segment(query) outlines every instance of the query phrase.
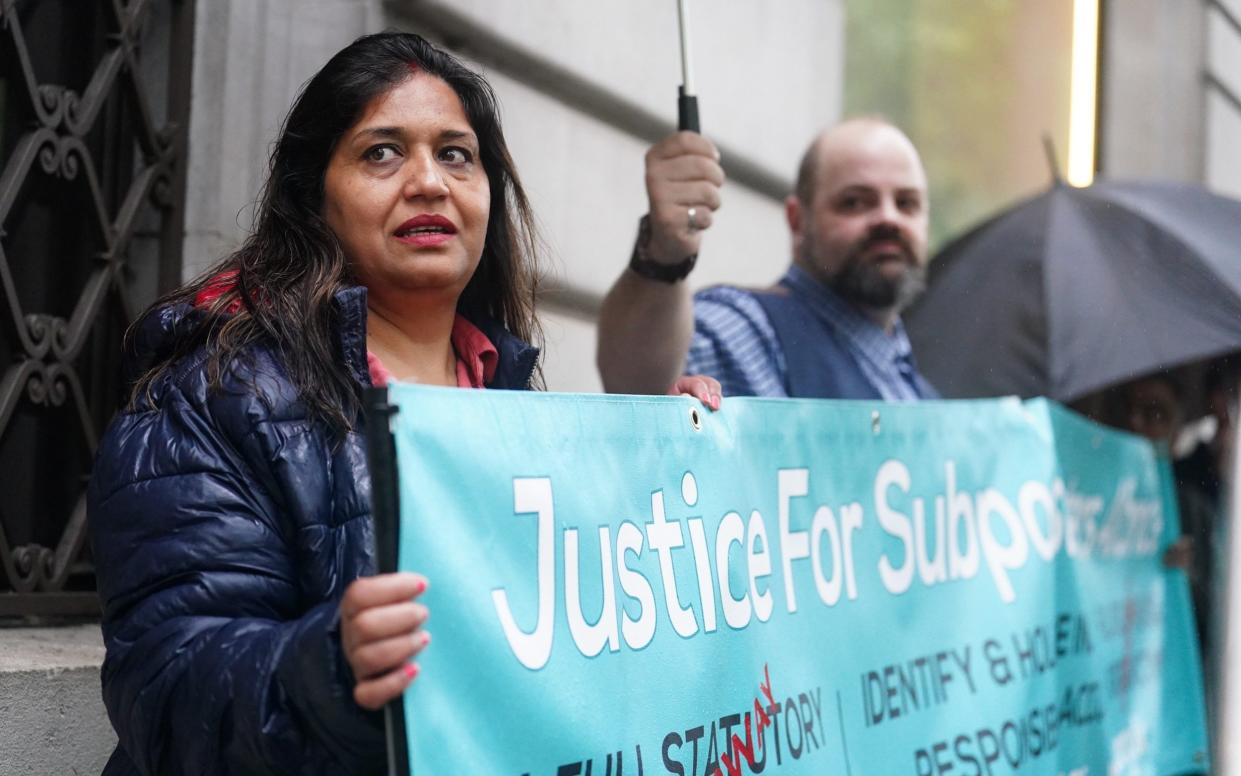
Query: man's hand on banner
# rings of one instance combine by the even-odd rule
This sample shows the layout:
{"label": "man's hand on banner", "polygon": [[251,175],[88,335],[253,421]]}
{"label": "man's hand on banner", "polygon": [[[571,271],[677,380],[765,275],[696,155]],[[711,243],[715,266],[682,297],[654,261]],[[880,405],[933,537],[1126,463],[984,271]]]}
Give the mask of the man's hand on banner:
{"label": "man's hand on banner", "polygon": [[692,397],[697,399],[713,411],[720,409],[722,398],[722,390],[720,382],[714,378],[704,375],[684,375],[679,378],[668,391],[668,395],[683,395]]}
{"label": "man's hand on banner", "polygon": [[419,574],[401,572],[357,579],[347,588],[340,604],[341,639],[343,652],[355,678],[354,699],[363,708],[377,710],[401,694],[417,675],[420,667],[412,660],[430,643],[430,633],[423,628],[429,615],[427,607],[414,600],[427,589],[427,580]]}

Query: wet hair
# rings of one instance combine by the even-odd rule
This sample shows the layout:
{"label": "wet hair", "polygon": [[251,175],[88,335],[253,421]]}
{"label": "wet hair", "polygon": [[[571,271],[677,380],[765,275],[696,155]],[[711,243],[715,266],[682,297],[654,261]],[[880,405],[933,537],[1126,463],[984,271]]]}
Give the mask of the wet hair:
{"label": "wet hair", "polygon": [[486,239],[478,267],[458,300],[458,309],[470,317],[488,316],[528,343],[541,344],[541,332],[534,314],[539,243],[530,208],[505,142],[494,92],[484,78],[414,33],[384,32],[359,38],[333,56],[303,87],[288,115],[270,157],[268,178],[256,204],[254,227],[242,247],[189,283],[154,303],[151,310],[177,304],[195,304],[203,292],[223,291],[206,305],[206,315],[191,335],[180,338],[174,352],[140,378],[133,391],[133,403],[145,396],[156,378],[189,352],[207,342],[207,373],[215,390],[229,365],[255,343],[263,342],[279,354],[311,415],[341,434],[352,427],[360,405],[356,386],[339,355],[334,294],[356,282],[337,238],[322,216],[325,172],[337,143],[372,103],[419,71],[441,79],[454,90],[479,141],[479,160],[489,179],[491,200]]}

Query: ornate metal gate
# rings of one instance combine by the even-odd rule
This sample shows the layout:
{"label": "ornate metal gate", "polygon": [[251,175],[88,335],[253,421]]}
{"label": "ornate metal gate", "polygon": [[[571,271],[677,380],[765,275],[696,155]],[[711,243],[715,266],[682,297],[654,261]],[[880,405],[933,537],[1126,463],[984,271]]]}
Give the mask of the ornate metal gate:
{"label": "ornate metal gate", "polygon": [[192,44],[193,0],[0,0],[0,321],[0,615],[83,615],[99,611],[86,537],[85,488],[99,434],[124,396],[119,360],[124,329],[151,299],[179,281],[185,146]]}

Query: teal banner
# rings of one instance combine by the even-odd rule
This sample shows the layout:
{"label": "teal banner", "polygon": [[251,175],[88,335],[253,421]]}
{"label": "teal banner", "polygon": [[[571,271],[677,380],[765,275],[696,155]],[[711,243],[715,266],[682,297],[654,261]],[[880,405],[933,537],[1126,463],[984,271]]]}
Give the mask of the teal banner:
{"label": "teal banner", "polygon": [[1169,465],[1147,442],[1099,427],[1050,402],[1008,400],[899,404],[730,398],[713,414],[691,399],[466,391],[396,385],[389,390],[399,483],[399,567],[427,575],[432,643],[420,660],[424,671],[403,699],[407,754],[414,774],[648,775],[812,774],[946,776],[1021,773],[1073,776],[1175,774],[1207,770],[1202,681],[1185,576],[1160,564],[1162,551],[1179,532]]}

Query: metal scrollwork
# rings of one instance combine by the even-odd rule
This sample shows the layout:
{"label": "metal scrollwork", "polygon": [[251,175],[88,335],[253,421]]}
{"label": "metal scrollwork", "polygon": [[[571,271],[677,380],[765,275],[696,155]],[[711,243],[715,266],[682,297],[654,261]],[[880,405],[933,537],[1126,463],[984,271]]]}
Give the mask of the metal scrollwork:
{"label": "metal scrollwork", "polygon": [[51,323],[51,339],[52,351],[57,358],[64,359],[69,352],[71,347],[70,327],[69,322],[62,318],[58,317],[53,317]]}
{"label": "metal scrollwork", "polygon": [[[97,612],[97,600],[90,591],[84,487],[68,515],[51,495],[41,504],[40,484],[84,480],[111,402],[116,401],[123,324],[111,316],[133,314],[126,260],[136,249],[135,230],[150,223],[152,208],[163,221],[159,253],[176,257],[170,263],[140,265],[163,282],[180,276],[180,224],[184,177],[181,169],[187,121],[193,6],[191,0],[40,0],[36,3],[0,0],[0,76],[8,87],[0,121],[18,130],[0,170],[0,347],[13,361],[0,364],[0,452],[22,449],[44,432],[44,421],[65,429],[63,412],[71,413],[76,439],[57,440],[58,455],[19,462],[35,486],[31,513],[0,512],[0,615]],[[57,46],[81,45],[83,31],[93,36],[98,57],[57,76],[58,84],[41,80],[38,70]],[[140,66],[143,52],[167,45],[170,77],[177,73],[177,84],[152,82],[149,68]],[[53,268],[48,277],[60,273],[79,287],[64,290],[33,268]],[[48,195],[49,186],[77,186],[75,196]],[[56,311],[29,305],[29,299],[48,299]],[[30,186],[27,182],[42,175],[56,182]],[[65,14],[40,12],[60,2]],[[64,230],[43,240],[38,229]],[[59,536],[48,546],[30,537]],[[81,12],[86,4],[98,5],[101,14]],[[153,88],[169,90],[158,100]],[[19,496],[17,510],[28,503]]]}
{"label": "metal scrollwork", "polygon": [[85,152],[80,140],[72,136],[51,136],[39,150],[38,157],[42,168],[45,173],[59,177],[70,182],[76,178],[81,166],[79,159]]}
{"label": "metal scrollwork", "polygon": [[65,114],[68,92],[63,87],[56,85],[41,85],[38,89],[38,100],[41,107],[40,118],[45,127],[54,130],[60,125]]}
{"label": "metal scrollwork", "polygon": [[37,360],[44,358],[52,345],[53,316],[38,314],[30,314],[25,317],[26,329],[28,336],[26,343],[26,353],[29,358]]}
{"label": "metal scrollwork", "polygon": [[35,545],[25,545],[12,550],[12,566],[15,573],[14,588],[20,592],[30,592],[40,587],[47,579],[53,575],[55,555],[51,549]]}
{"label": "metal scrollwork", "polygon": [[76,129],[79,122],[78,116],[82,106],[82,99],[80,95],[71,90],[66,90],[63,98],[64,108],[64,124],[77,134],[81,134],[81,131]]}
{"label": "metal scrollwork", "polygon": [[76,178],[79,168],[78,156],[75,152],[77,149],[75,145],[67,143],[63,143],[62,147],[60,168],[59,170],[61,177],[65,180],[70,181]]}
{"label": "metal scrollwork", "polygon": [[37,157],[44,172],[51,175],[55,175],[59,169],[59,162],[61,150],[56,136],[52,135],[46,137],[43,145],[38,149]]}
{"label": "metal scrollwork", "polygon": [[171,206],[174,197],[173,184],[168,175],[165,174],[158,177],[151,188],[150,197],[151,203],[158,207],[165,208]]}
{"label": "metal scrollwork", "polygon": [[32,404],[56,407],[62,406],[68,397],[67,373],[65,367],[58,363],[38,364],[28,377],[27,390],[27,395]]}

